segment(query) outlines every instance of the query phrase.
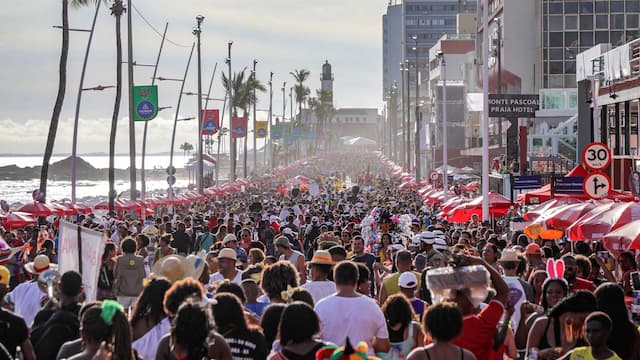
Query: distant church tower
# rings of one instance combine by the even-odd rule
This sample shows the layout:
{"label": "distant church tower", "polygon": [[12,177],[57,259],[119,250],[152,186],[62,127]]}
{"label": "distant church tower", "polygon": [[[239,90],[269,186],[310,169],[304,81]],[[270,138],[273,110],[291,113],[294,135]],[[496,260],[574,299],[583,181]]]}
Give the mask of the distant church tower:
{"label": "distant church tower", "polygon": [[322,66],[321,85],[321,90],[330,93],[330,99],[332,106],[333,104],[333,77],[331,65],[328,63],[328,59]]}

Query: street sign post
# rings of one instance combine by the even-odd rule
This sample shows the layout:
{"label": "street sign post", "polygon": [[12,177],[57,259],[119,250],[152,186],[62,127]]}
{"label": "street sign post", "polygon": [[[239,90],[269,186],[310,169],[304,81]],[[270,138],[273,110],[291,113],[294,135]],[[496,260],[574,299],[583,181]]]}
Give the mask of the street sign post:
{"label": "street sign post", "polygon": [[584,194],[583,185],[584,181],[584,177],[560,177],[555,179],[555,193],[564,194]]}
{"label": "street sign post", "polygon": [[607,197],[608,194],[611,188],[611,180],[607,174],[599,172],[595,172],[590,174],[584,178],[583,187],[584,193],[593,199],[601,199]]}
{"label": "street sign post", "polygon": [[434,182],[438,180],[439,179],[439,175],[437,171],[433,170],[432,170],[429,175],[430,180]]}
{"label": "street sign post", "polygon": [[156,85],[152,85],[148,86],[134,86],[133,90],[134,96],[133,103],[134,101],[134,121],[149,121],[155,118],[158,112],[158,91]]}
{"label": "street sign post", "polygon": [[513,176],[513,190],[536,189],[542,186],[541,175],[534,175],[532,176]]}
{"label": "street sign post", "polygon": [[609,148],[606,144],[599,142],[593,142],[586,146],[583,150],[582,156],[584,164],[589,170],[596,171],[601,171],[606,169],[610,164],[612,160],[612,156],[611,152]]}

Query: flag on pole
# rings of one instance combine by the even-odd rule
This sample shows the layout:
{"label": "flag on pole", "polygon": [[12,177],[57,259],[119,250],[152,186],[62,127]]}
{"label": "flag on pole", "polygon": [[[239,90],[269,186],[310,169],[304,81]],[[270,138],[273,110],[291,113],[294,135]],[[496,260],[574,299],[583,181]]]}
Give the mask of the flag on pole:
{"label": "flag on pole", "polygon": [[246,136],[247,132],[247,117],[233,117],[232,120],[232,138],[243,138]]}
{"label": "flag on pole", "polygon": [[216,134],[219,128],[219,109],[213,109],[211,110],[202,110],[202,117],[203,121],[202,128],[202,135],[212,135]]}
{"label": "flag on pole", "polygon": [[281,139],[283,136],[283,130],[281,125],[272,125],[271,128],[271,139],[276,140]]}
{"label": "flag on pole", "polygon": [[256,130],[255,128],[256,134],[256,138],[266,138],[268,134],[268,121],[256,121]]}

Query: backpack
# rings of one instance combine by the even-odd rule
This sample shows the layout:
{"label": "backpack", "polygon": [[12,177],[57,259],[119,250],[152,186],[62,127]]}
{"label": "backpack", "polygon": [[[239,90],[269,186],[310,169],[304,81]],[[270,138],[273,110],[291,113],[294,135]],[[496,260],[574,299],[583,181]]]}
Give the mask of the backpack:
{"label": "backpack", "polygon": [[55,360],[58,352],[61,347],[65,342],[79,338],[79,330],[80,324],[77,315],[67,310],[60,309],[52,312],[49,318],[34,325],[31,334],[31,341],[33,345],[34,352],[38,360]]}

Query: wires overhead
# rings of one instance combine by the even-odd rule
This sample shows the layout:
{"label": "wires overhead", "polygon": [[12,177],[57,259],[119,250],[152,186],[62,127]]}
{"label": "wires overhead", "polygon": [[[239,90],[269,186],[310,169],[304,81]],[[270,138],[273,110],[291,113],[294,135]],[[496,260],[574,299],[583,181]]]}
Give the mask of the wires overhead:
{"label": "wires overhead", "polygon": [[[155,32],[158,36],[162,38],[163,36],[162,32],[161,32],[157,29],[149,22],[135,5],[133,5],[133,8],[139,17]],[[192,46],[190,45],[185,45],[177,43],[166,37],[165,36],[165,41],[173,45],[178,47],[189,48]]]}

